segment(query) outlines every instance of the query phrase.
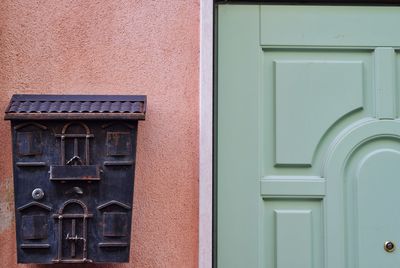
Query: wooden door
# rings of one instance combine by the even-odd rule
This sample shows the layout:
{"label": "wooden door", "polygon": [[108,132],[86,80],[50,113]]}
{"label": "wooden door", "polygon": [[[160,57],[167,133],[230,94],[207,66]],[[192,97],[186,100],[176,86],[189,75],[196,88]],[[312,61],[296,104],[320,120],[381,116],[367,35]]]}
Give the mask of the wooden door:
{"label": "wooden door", "polygon": [[[217,88],[216,185],[217,191],[216,258],[218,267],[319,268],[359,268],[396,267],[400,262],[400,227],[400,129],[399,112],[400,18],[400,7],[357,6],[228,5],[218,5],[217,61]],[[391,251],[389,241],[396,247]]]}

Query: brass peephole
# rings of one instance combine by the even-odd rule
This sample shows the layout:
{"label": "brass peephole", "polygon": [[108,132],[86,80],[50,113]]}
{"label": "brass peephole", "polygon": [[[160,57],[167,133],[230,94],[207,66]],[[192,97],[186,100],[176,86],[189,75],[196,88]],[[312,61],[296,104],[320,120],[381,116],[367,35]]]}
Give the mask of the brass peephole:
{"label": "brass peephole", "polygon": [[394,243],[390,241],[386,241],[384,244],[384,247],[385,251],[389,252],[393,252],[395,249],[395,245]]}

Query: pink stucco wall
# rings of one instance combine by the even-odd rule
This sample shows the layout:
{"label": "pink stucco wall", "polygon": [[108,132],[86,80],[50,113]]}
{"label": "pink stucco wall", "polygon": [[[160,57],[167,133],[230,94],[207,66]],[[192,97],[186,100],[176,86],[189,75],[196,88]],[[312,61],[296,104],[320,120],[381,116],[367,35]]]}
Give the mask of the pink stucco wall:
{"label": "pink stucco wall", "polygon": [[[131,264],[111,266],[114,267],[197,267],[198,201],[198,110],[199,0],[130,0],[108,0],[104,1],[88,0],[31,1],[17,0],[1,0],[0,5],[0,115],[4,113],[7,102],[13,93],[37,93],[58,94],[62,93],[107,94],[146,94],[148,98],[148,111],[146,121],[140,122],[134,204],[134,218],[131,247]],[[0,163],[0,267],[17,267],[16,263],[13,212],[13,195],[9,122],[0,120],[0,142],[1,146]]]}

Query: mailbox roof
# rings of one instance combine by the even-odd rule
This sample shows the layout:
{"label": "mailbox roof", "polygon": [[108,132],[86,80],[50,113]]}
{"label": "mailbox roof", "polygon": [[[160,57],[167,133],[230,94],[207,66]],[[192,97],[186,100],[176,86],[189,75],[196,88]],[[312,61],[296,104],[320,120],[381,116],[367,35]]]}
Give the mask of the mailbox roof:
{"label": "mailbox roof", "polygon": [[113,119],[118,120],[144,120],[146,111],[146,96],[140,95],[29,95],[22,94],[18,95],[13,95],[5,113],[5,120],[38,120],[75,119],[98,120],[104,119],[107,120]]}

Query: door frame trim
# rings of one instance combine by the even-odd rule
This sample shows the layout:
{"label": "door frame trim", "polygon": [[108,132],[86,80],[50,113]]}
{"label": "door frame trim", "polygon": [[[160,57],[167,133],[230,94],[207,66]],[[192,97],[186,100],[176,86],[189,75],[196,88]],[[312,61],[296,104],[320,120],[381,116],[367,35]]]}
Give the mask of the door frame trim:
{"label": "door frame trim", "polygon": [[213,80],[214,42],[213,36],[214,30],[214,0],[200,0],[200,33],[199,88],[199,176],[199,198],[198,255],[198,267],[203,268],[212,268],[213,237],[213,113]]}

